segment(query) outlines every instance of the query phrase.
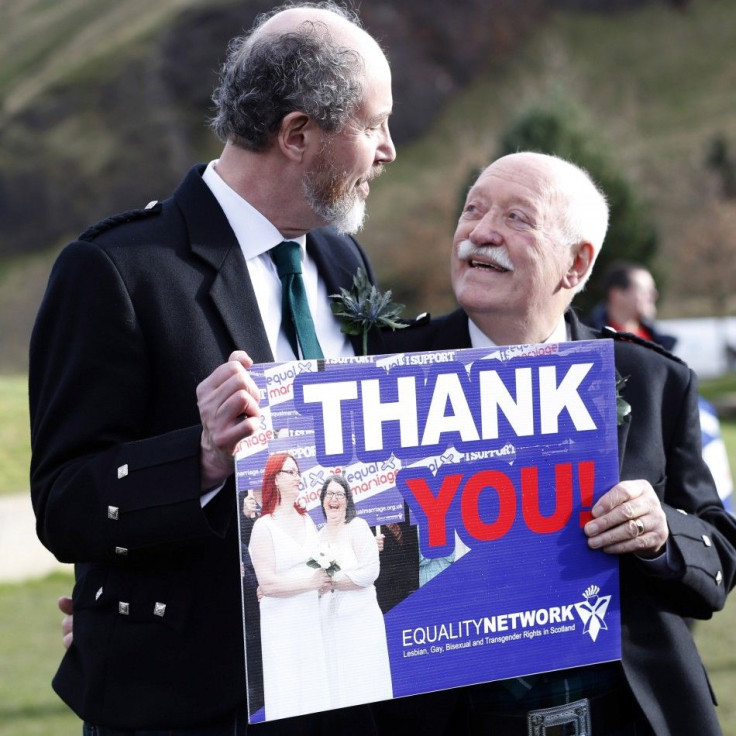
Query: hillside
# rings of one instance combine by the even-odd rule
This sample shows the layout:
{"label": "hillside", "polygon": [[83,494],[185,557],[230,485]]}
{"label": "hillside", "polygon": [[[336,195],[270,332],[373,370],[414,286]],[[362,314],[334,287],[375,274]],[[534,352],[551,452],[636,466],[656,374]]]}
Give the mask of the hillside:
{"label": "hillside", "polygon": [[[394,1],[363,3],[365,24],[382,39],[394,67],[396,114],[391,126],[399,146],[399,159],[373,188],[368,226],[361,238],[372,253],[382,279],[412,311],[440,311],[453,305],[446,276],[447,252],[460,193],[469,171],[488,161],[496,152],[498,137],[511,120],[533,105],[555,106],[589,128],[649,202],[662,234],[662,262],[670,277],[662,307],[664,317],[708,312],[710,290],[692,276],[698,270],[682,254],[691,254],[710,223],[706,216],[715,184],[703,164],[707,143],[718,133],[736,147],[736,6],[729,0],[696,0],[680,13],[664,2],[504,1],[469,0],[448,4],[440,0]],[[0,154],[0,289],[0,371],[23,370],[29,330],[53,254],[73,233],[106,214],[165,196],[192,162],[217,155],[218,145],[204,125],[216,71],[227,39],[248,24],[257,10],[272,5],[266,2],[169,0],[151,3],[140,0],[66,0],[54,4],[38,0],[15,0],[0,9],[0,82],[2,150]],[[606,13],[553,8],[563,6],[625,7]],[[736,251],[730,230],[723,238],[726,247]]]}
{"label": "hillside", "polygon": [[[257,13],[273,6],[267,0],[165,0],[153,4],[140,0],[99,0],[91,5],[81,0],[66,0],[54,4],[37,0],[16,0],[9,12],[10,23],[0,23],[0,124],[6,145],[0,159],[0,256],[35,251],[68,237],[103,215],[136,205],[131,193],[146,201],[166,195],[193,161],[216,154],[218,146],[205,126],[212,109],[210,98],[228,40],[250,26]],[[465,0],[450,12],[441,0],[408,0],[399,4],[386,0],[374,0],[363,9],[364,24],[384,43],[395,67],[394,90],[399,103],[391,125],[398,144],[422,135],[450,96],[466,86],[492,60],[506,55],[542,15],[541,0],[500,0],[490,5],[483,0]]]}

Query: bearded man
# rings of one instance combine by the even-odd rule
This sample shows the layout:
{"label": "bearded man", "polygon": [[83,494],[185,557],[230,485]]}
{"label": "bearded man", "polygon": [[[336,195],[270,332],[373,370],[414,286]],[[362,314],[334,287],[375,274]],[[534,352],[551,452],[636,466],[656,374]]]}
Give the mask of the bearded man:
{"label": "bearded man", "polygon": [[[29,379],[32,429],[32,493],[41,541],[61,560],[76,563],[74,639],[53,682],[57,693],[84,720],[84,733],[93,736],[140,733],[209,736],[246,733],[243,630],[240,603],[238,521],[233,482],[233,449],[256,425],[258,394],[246,370],[255,361],[351,355],[354,350],[330,311],[328,295],[350,285],[357,268],[373,273],[362,249],[350,235],[361,227],[370,180],[396,157],[388,126],[392,105],[390,69],[382,50],[353,15],[332,3],[304,3],[261,16],[248,34],[232,42],[214,99],[218,110],[211,126],[225,144],[219,159],[190,170],[170,199],[102,221],[66,247],[55,264],[32,336]],[[368,706],[258,726],[257,733],[370,734],[375,730]]]}

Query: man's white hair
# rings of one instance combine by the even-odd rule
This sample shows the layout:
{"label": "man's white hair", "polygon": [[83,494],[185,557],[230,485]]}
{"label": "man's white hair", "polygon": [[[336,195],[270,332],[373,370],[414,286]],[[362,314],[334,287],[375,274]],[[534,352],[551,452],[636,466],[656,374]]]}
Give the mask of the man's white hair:
{"label": "man's white hair", "polygon": [[593,258],[587,273],[575,289],[575,294],[583,289],[592,272],[595,261],[603,245],[608,226],[609,216],[609,207],[605,196],[593,180],[589,173],[581,167],[558,156],[533,152],[518,152],[504,157],[497,161],[510,160],[528,161],[539,167],[544,172],[543,192],[553,212],[559,213],[558,229],[562,245],[572,247],[583,242],[589,242],[593,248]]}

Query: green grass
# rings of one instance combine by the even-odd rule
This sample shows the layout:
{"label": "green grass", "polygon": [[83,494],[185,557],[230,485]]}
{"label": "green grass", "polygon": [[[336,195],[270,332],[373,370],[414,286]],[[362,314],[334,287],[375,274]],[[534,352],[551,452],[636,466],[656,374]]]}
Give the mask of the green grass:
{"label": "green grass", "polygon": [[27,492],[29,487],[30,441],[27,390],[27,380],[25,376],[0,376],[0,495]]}
{"label": "green grass", "polygon": [[14,0],[6,22],[0,25],[0,92],[5,111],[17,112],[56,83],[74,81],[89,75],[98,75],[108,68],[112,73],[119,52],[127,53],[157,30],[165,27],[178,12],[206,3],[206,0],[168,0],[152,3],[147,0],[96,0],[93,4],[85,0],[44,1],[34,0]]}
{"label": "green grass", "polygon": [[705,622],[698,622],[695,626],[695,639],[708,672],[711,683],[719,703],[717,713],[725,736],[736,736],[736,596],[732,593],[724,610],[714,615],[712,620]]}
{"label": "green grass", "polygon": [[43,580],[19,584],[0,585],[0,620],[2,624],[0,631],[0,736],[58,736],[77,735],[81,733],[80,721],[63,703],[50,688],[50,681],[61,658],[63,650],[60,631],[61,616],[56,607],[56,599],[63,594],[68,594],[72,586],[72,577],[64,574],[56,574]]}
{"label": "green grass", "polygon": [[724,375],[716,378],[700,381],[699,386],[700,393],[706,398],[710,400],[717,399],[719,395],[726,394],[736,393],[736,373],[728,373]]}

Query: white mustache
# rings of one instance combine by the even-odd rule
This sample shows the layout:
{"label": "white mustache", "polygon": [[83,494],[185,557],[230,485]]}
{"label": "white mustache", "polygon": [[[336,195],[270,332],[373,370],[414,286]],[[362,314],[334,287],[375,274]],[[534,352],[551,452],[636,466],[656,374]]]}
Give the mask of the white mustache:
{"label": "white mustache", "polygon": [[476,257],[490,261],[500,267],[509,271],[514,271],[515,269],[507,250],[506,246],[501,245],[497,246],[476,246],[470,241],[466,239],[458,244],[457,249],[457,254],[460,259],[469,261]]}

